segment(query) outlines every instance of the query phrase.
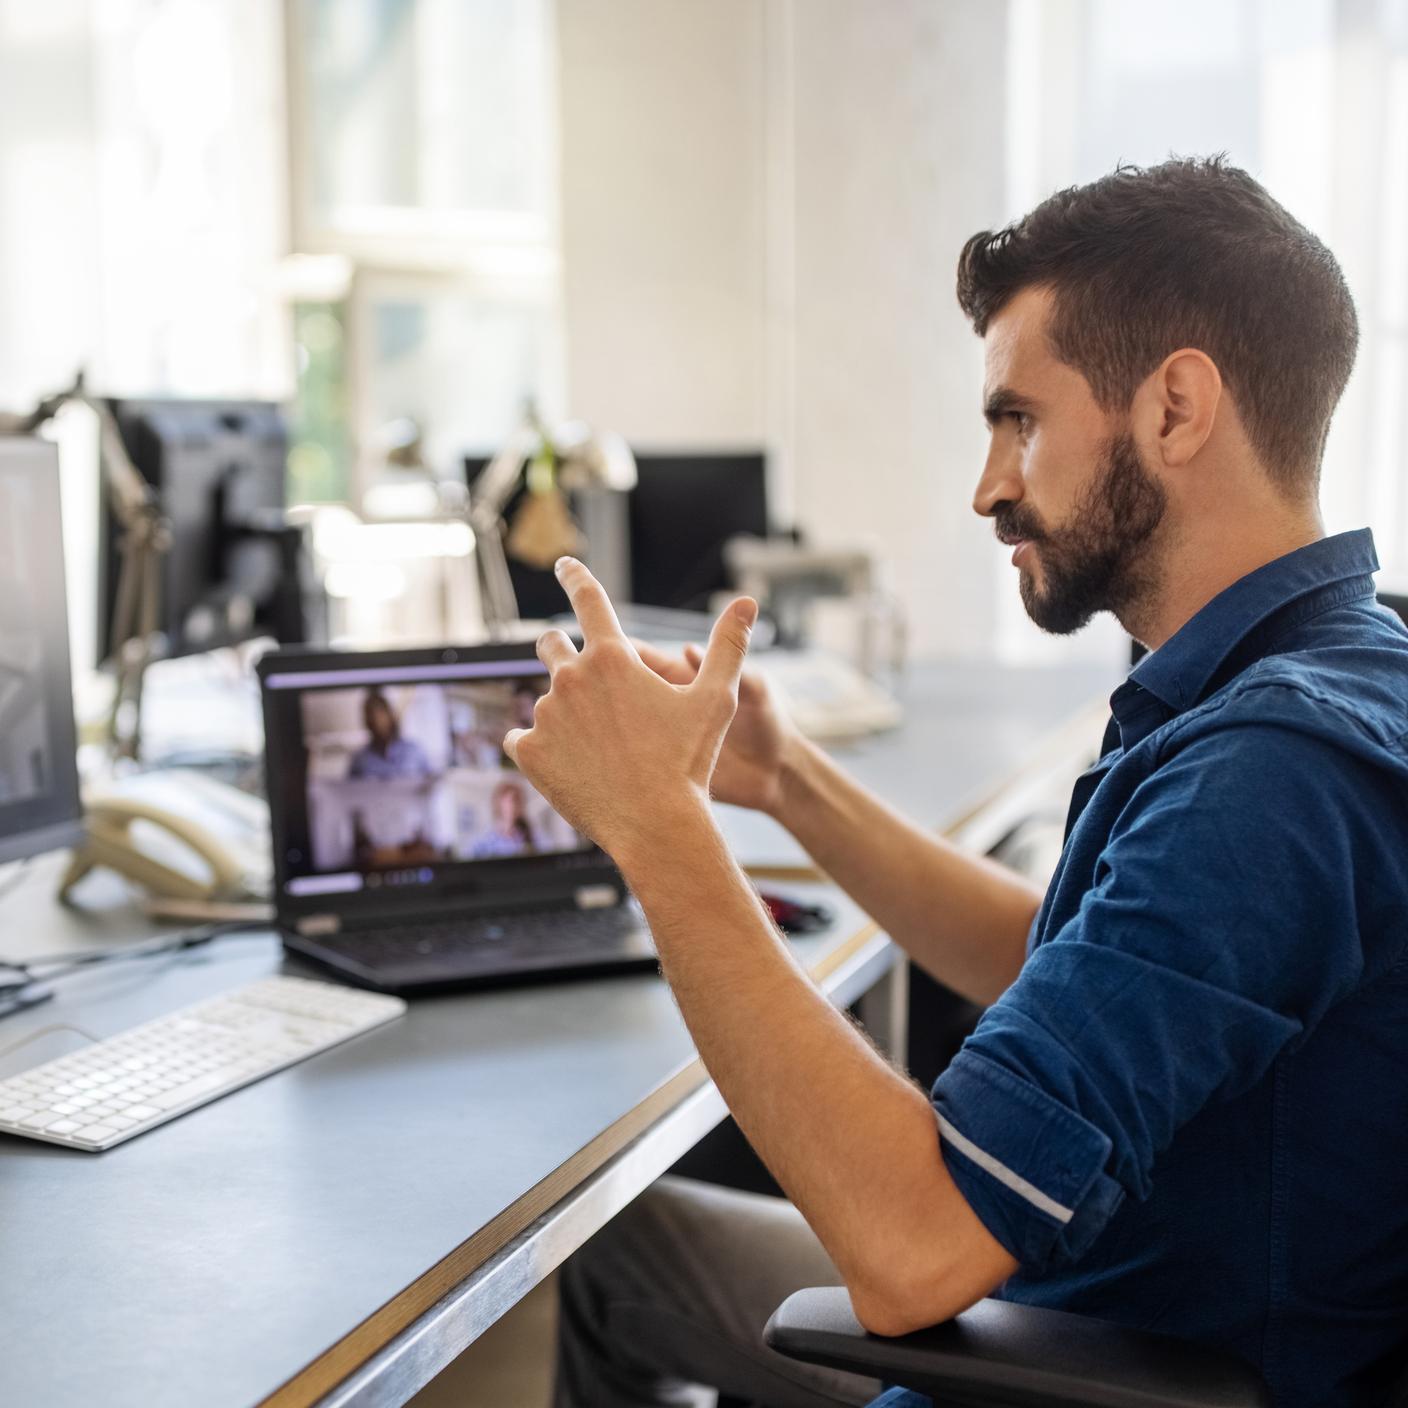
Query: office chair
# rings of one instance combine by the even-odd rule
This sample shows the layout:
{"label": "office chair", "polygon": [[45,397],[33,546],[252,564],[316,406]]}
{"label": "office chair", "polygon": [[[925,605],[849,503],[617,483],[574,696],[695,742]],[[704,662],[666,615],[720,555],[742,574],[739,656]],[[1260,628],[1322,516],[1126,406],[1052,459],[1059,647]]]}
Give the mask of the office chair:
{"label": "office chair", "polygon": [[939,1408],[1270,1408],[1271,1396],[1262,1378],[1239,1358],[1170,1336],[1133,1330],[1073,1314],[985,1299],[947,1323],[895,1338],[871,1335],[857,1322],[844,1287],[802,1289],[788,1298],[772,1316],[764,1333],[766,1344],[784,1356],[874,1378],[933,1396]]}

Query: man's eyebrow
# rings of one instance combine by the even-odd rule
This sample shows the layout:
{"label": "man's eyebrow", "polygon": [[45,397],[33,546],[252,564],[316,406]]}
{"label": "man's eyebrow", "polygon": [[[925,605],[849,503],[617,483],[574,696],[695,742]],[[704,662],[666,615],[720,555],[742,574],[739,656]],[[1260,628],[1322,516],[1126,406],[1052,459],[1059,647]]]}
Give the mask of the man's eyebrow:
{"label": "man's eyebrow", "polygon": [[998,387],[988,394],[983,407],[983,417],[991,427],[1003,416],[1015,412],[1031,412],[1035,407],[1035,402],[1008,387]]}

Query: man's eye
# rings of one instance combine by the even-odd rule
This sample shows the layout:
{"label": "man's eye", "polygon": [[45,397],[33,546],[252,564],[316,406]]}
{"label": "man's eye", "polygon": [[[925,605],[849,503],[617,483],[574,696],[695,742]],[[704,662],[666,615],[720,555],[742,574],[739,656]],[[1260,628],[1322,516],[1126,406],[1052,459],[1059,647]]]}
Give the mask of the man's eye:
{"label": "man's eye", "polygon": [[1026,412],[1018,411],[1008,411],[1007,416],[1019,434],[1025,434],[1029,428],[1030,419]]}

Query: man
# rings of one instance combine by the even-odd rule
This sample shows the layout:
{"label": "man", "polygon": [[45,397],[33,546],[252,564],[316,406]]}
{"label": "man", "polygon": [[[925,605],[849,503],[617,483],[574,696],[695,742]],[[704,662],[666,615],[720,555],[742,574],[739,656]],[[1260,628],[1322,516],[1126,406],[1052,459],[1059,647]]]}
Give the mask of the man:
{"label": "man", "polygon": [[[1214,159],[1127,169],[1052,197],[1012,228],[972,238],[959,261],[959,301],[985,343],[989,452],[973,502],[1013,551],[1026,609],[1047,630],[1068,633],[1106,609],[1152,652],[1115,692],[1101,760],[1076,785],[1060,867],[1045,894],[902,821],[789,730],[741,668],[756,605],[738,601],[719,618],[707,651],[681,663],[631,647],[601,589],[579,562],[559,564],[585,635],[581,653],[558,631],[540,641],[553,686],[509,749],[555,807],[615,856],[650,919],[665,971],[708,1070],[793,1205],[667,1181],[636,1202],[565,1269],[560,1404],[674,1404],[686,1379],[773,1406],[866,1402],[880,1386],[786,1363],[761,1348],[758,1330],[778,1299],[802,1283],[840,1281],[866,1327],[888,1336],[944,1320],[988,1293],[1186,1336],[1238,1352],[1264,1372],[1280,1408],[1378,1403],[1406,1357],[1408,1285],[1408,634],[1374,603],[1369,533],[1325,537],[1316,504],[1321,450],[1358,341],[1355,311],[1333,256],[1243,172]],[[713,794],[775,815],[918,963],[956,991],[992,1005],[928,1096],[891,1068],[812,986],[770,926],[710,817]]]}

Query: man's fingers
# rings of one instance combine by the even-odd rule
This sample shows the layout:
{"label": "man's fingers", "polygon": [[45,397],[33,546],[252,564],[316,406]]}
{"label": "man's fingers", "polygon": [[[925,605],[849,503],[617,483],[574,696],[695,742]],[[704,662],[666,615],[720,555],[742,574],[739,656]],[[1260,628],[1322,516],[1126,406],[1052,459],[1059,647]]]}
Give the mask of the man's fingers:
{"label": "man's fingers", "polygon": [[632,642],[641,659],[650,669],[670,683],[681,686],[686,686],[692,683],[697,675],[699,660],[688,661],[641,641],[637,640]]}
{"label": "man's fingers", "polygon": [[517,763],[517,749],[519,742],[529,730],[521,728],[515,728],[508,731],[505,735],[502,742],[502,749],[509,759]]}
{"label": "man's fingers", "polygon": [[616,613],[605,590],[584,564],[572,557],[562,557],[555,564],[555,572],[567,595],[580,624],[585,642],[589,644],[596,640],[614,636],[624,638]]}
{"label": "man's fingers", "polygon": [[549,629],[537,641],[536,652],[538,657],[548,668],[550,676],[554,674],[558,668],[578,655],[577,648],[565,633],[558,629]]}
{"label": "man's fingers", "polygon": [[733,602],[716,620],[699,671],[699,683],[732,690],[736,687],[747,652],[751,631],[758,614],[758,605],[752,598],[744,597]]}

